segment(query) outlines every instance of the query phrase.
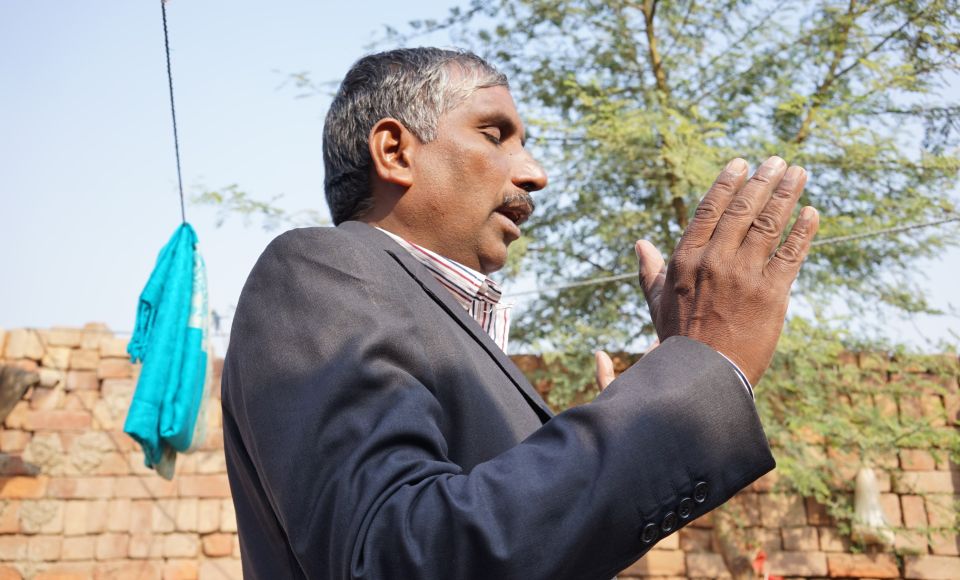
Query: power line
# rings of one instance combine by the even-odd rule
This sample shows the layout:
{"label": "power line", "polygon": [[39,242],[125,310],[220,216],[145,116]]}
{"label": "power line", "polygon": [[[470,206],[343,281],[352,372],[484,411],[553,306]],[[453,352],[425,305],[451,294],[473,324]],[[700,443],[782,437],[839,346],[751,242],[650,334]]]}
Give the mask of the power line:
{"label": "power line", "polygon": [[[955,216],[934,221],[898,226],[860,233],[834,237],[812,242],[810,247],[817,247],[851,241],[888,234],[900,233],[911,230],[936,226],[952,222],[960,222],[960,216]],[[592,278],[557,285],[538,287],[533,289],[510,293],[506,297],[513,297],[558,291],[587,286],[603,284],[630,279],[638,279],[639,271],[630,273]]]}

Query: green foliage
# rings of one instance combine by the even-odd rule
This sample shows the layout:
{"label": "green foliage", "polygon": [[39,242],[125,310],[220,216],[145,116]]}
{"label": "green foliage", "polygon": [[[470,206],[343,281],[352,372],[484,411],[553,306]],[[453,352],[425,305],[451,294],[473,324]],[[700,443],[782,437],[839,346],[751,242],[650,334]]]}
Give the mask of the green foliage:
{"label": "green foliage", "polygon": [[282,227],[303,227],[323,225],[329,222],[316,210],[301,210],[293,212],[282,209],[277,203],[283,196],[277,195],[265,201],[255,198],[235,184],[216,190],[207,190],[192,197],[192,203],[217,207],[217,227],[221,226],[229,217],[239,215],[248,226],[253,218],[259,217],[263,230],[272,231]]}

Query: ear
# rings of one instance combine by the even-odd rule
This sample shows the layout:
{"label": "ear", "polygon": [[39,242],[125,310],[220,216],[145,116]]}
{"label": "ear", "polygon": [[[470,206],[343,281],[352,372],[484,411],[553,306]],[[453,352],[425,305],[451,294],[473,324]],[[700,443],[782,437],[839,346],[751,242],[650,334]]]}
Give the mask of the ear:
{"label": "ear", "polygon": [[407,188],[412,185],[413,179],[410,162],[413,151],[418,141],[412,133],[398,120],[391,118],[384,118],[377,122],[371,130],[369,138],[369,147],[374,170],[381,181]]}

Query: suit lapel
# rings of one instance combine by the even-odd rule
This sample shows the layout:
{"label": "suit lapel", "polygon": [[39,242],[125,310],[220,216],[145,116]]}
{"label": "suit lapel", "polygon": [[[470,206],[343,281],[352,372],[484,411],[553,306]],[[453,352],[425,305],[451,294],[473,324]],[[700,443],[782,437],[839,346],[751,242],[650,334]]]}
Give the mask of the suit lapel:
{"label": "suit lapel", "polygon": [[368,245],[380,248],[390,255],[421,287],[450,316],[481,346],[507,376],[537,413],[543,423],[549,420],[554,414],[519,369],[496,344],[482,328],[440,283],[434,277],[429,271],[404,249],[386,235],[365,223],[348,221],[338,226],[358,236]]}

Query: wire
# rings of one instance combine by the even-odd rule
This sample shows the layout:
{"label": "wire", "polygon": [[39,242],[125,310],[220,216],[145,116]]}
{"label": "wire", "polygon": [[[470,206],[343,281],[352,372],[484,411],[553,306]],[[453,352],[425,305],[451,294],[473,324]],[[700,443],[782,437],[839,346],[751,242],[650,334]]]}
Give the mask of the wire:
{"label": "wire", "polygon": [[[911,230],[935,226],[953,222],[960,222],[960,216],[952,217],[928,222],[911,224],[893,227],[861,233],[834,237],[812,242],[810,247],[817,247],[851,241],[888,234],[899,233]],[[558,285],[539,287],[529,290],[514,292],[507,295],[509,297],[538,294],[606,283],[630,279],[638,279],[639,271],[630,273],[586,279]]]}
{"label": "wire", "polygon": [[182,177],[178,134],[174,98],[171,62],[166,11],[166,4],[167,0],[161,0],[162,17],[165,49],[166,62],[170,102],[173,129],[177,174],[182,222],[186,223],[185,210],[185,202],[182,181]]}

